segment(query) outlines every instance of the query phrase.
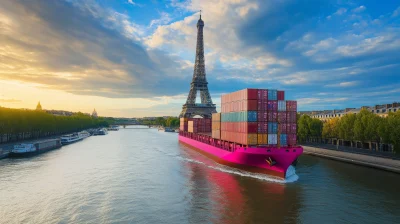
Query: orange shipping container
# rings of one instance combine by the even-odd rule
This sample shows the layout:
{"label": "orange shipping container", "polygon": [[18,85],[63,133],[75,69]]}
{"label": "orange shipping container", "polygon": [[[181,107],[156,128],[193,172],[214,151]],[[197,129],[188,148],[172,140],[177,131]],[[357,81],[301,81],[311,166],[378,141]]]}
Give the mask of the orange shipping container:
{"label": "orange shipping container", "polygon": [[212,130],[221,130],[221,122],[219,121],[213,121],[212,124]]}
{"label": "orange shipping container", "polygon": [[219,139],[221,139],[221,131],[219,130],[212,130],[212,138]]}
{"label": "orange shipping container", "polygon": [[259,145],[263,145],[267,144],[267,134],[258,134],[257,138],[258,138],[257,142]]}
{"label": "orange shipping container", "polygon": [[220,121],[221,119],[221,113],[213,113],[212,116],[212,121]]}

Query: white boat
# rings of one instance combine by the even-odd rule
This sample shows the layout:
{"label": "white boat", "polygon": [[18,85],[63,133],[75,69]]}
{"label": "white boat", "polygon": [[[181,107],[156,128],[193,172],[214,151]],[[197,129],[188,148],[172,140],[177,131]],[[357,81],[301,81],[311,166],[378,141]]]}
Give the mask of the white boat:
{"label": "white boat", "polygon": [[48,140],[43,140],[32,143],[27,143],[17,144],[13,146],[15,147],[11,150],[10,155],[12,157],[19,157],[42,153],[53,149],[59,148],[61,147],[61,143],[60,139],[46,139]]}
{"label": "white boat", "polygon": [[119,126],[118,125],[114,125],[112,126],[106,130],[114,131],[118,131],[119,130]]}
{"label": "white boat", "polygon": [[107,129],[105,128],[100,128],[102,129],[98,129],[98,130],[94,132],[94,135],[107,135],[108,133]]}
{"label": "white boat", "polygon": [[14,145],[14,147],[11,151],[11,154],[17,156],[28,155],[36,153],[37,150],[34,144],[28,143],[24,143],[20,144]]}
{"label": "white boat", "polygon": [[86,131],[82,131],[78,133],[79,136],[83,139],[84,139],[90,136],[90,133]]}
{"label": "white boat", "polygon": [[70,134],[61,136],[61,144],[64,145],[73,143],[79,141],[83,139],[82,136],[81,136],[77,133],[72,133],[74,134]]}

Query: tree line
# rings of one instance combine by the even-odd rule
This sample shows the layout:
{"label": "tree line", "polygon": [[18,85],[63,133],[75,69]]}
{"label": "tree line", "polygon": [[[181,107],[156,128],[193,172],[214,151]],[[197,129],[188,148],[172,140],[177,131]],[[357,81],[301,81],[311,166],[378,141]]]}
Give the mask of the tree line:
{"label": "tree line", "polygon": [[180,123],[180,122],[179,118],[173,117],[169,117],[166,119],[162,117],[157,117],[156,119],[152,120],[142,120],[143,124],[150,125],[159,125],[165,127],[173,127],[171,128],[179,127]]}
{"label": "tree line", "polygon": [[57,116],[47,113],[44,111],[28,110],[4,108],[0,107],[0,142],[7,142],[13,140],[17,140],[37,138],[73,132],[91,128],[106,127],[113,123],[113,120],[109,118],[94,118],[88,115],[81,113],[77,113],[71,116]]}
{"label": "tree line", "polygon": [[333,118],[324,123],[319,120],[306,115],[298,116],[297,124],[298,124],[297,134],[300,142],[304,142],[309,138],[331,138],[342,139],[346,141],[350,141],[352,147],[354,141],[359,141],[363,143],[373,142],[380,143],[392,144],[396,153],[400,152],[400,111],[393,113],[392,111],[388,116],[384,118],[370,112],[370,111],[364,109],[356,114],[347,114],[340,118]]}

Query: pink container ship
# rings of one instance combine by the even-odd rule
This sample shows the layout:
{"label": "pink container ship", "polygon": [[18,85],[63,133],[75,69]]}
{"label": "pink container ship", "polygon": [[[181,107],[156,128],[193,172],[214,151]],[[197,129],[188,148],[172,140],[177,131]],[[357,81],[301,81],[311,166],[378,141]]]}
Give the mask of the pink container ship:
{"label": "pink container ship", "polygon": [[296,145],[296,135],[297,127],[296,123],[297,101],[284,101],[284,91],[257,89],[245,89],[237,92],[224,95],[221,98],[222,106],[222,113],[212,113],[212,119],[208,118],[180,118],[180,124],[179,141],[216,161],[221,164],[241,169],[252,172],[268,174],[282,178],[286,178],[288,169],[292,164],[295,165],[299,156],[303,153],[303,148]]}

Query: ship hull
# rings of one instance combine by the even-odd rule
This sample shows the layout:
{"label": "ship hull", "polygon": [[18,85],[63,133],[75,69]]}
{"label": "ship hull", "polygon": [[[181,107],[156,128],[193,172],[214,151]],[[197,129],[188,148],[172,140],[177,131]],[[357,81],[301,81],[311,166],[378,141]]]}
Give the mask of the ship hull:
{"label": "ship hull", "polygon": [[25,152],[21,153],[10,152],[8,156],[14,158],[20,158],[29,157],[37,155],[53,150],[61,148],[61,145],[56,145],[58,146],[49,147],[33,151],[29,152]]}
{"label": "ship hull", "polygon": [[[179,141],[221,164],[237,168],[251,172],[260,173],[271,175],[284,179],[286,176],[286,172],[290,165],[303,153],[302,147],[278,148],[271,147],[267,148],[255,148],[239,147],[232,152],[186,137],[179,135]],[[270,157],[277,163],[271,166],[267,161]]]}

